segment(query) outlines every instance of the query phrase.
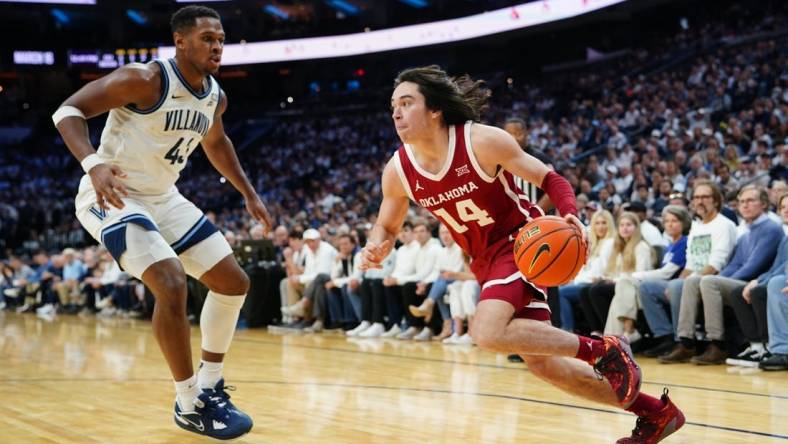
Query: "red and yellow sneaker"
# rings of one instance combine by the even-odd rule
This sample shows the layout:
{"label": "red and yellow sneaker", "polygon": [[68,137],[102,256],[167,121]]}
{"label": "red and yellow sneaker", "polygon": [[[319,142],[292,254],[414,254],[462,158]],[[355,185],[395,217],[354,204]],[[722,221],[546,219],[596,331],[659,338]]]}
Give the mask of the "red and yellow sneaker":
{"label": "red and yellow sneaker", "polygon": [[654,444],[661,441],[682,427],[685,422],[685,418],[683,414],[668,397],[668,390],[666,387],[661,398],[664,406],[658,411],[648,416],[644,416],[638,417],[635,429],[632,430],[632,435],[618,440],[616,444]]}
{"label": "red and yellow sneaker", "polygon": [[642,373],[632,354],[628,339],[622,336],[605,336],[603,340],[605,349],[604,355],[597,359],[593,366],[598,375],[607,379],[617,396],[622,408],[627,408],[634,402],[640,391]]}

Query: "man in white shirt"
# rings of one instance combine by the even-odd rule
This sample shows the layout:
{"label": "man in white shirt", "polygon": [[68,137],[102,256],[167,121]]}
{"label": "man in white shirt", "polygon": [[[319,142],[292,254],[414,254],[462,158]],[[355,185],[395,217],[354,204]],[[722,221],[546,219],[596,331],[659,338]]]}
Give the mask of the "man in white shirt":
{"label": "man in white shirt", "polygon": [[[330,274],[337,251],[330,243],[321,240],[321,234],[315,229],[311,228],[304,231],[303,238],[306,247],[304,251],[304,270],[302,274],[290,276],[291,282],[300,284],[305,287],[303,298],[291,306],[282,308],[283,314],[307,319],[317,318],[320,324],[315,326],[317,331],[322,330],[322,320],[325,309],[321,304],[314,304],[318,288],[324,288],[325,283],[330,279]],[[303,322],[299,327],[306,327],[307,322]]]}
{"label": "man in white shirt", "polygon": [[391,325],[388,331],[382,334],[381,337],[395,337],[401,333],[401,324],[403,317],[402,286],[399,281],[405,276],[412,274],[415,270],[415,257],[420,245],[413,237],[413,224],[406,220],[398,236],[398,240],[402,245],[396,250],[394,262],[394,268],[391,275],[383,278],[384,291],[388,316],[388,320]]}
{"label": "man in white shirt", "polygon": [[[432,273],[436,260],[441,249],[439,241],[433,237],[425,221],[417,221],[414,225],[414,234],[418,247],[415,257],[415,268],[412,273],[398,276],[397,283],[402,286],[402,295],[403,307],[419,303],[427,294],[431,285],[426,283],[425,279]],[[430,328],[425,326],[424,319],[414,316],[407,310],[405,313],[408,329],[398,335],[397,338],[407,340],[411,339],[426,340],[431,339],[432,335]]]}
{"label": "man in white shirt", "polygon": [[[677,329],[682,297],[689,294],[699,297],[701,276],[718,274],[728,262],[736,243],[736,228],[732,221],[720,213],[723,201],[722,193],[717,184],[709,180],[701,179],[694,182],[691,206],[695,213],[702,220],[693,222],[688,238],[686,266],[678,278],[670,281],[666,284],[668,300],[657,291],[641,288],[640,296],[648,324],[657,337],[671,330],[677,340]],[[676,354],[682,345],[678,344],[671,353],[659,357],[659,361],[664,363],[688,361],[695,353],[686,356]],[[669,302],[671,309],[671,319],[668,320],[662,305]]]}
{"label": "man in white shirt", "polygon": [[[304,288],[297,279],[291,279],[291,277],[302,274],[304,270],[304,245],[302,237],[303,235],[300,230],[294,230],[288,234],[288,246],[283,249],[283,266],[287,277],[283,278],[280,283],[280,308],[283,309],[295,304],[301,297]],[[286,325],[293,322],[293,317],[283,312],[282,319],[282,324]]]}
{"label": "man in white shirt", "polygon": [[343,234],[337,237],[339,252],[334,261],[329,281],[325,283],[326,295],[329,314],[333,326],[349,330],[356,326],[361,319],[361,303],[359,293],[363,273],[360,268],[361,256],[354,238],[349,234]]}
{"label": "man in white shirt", "polygon": [[[382,268],[372,268],[363,272],[361,276],[361,283],[359,292],[361,299],[361,323],[354,329],[346,332],[347,337],[361,337],[368,338],[379,337],[386,332],[384,324],[384,319],[386,300],[383,283],[383,279],[391,275],[393,271],[396,251],[392,250],[385,260],[381,264]],[[360,268],[361,262],[357,261]],[[369,236],[369,228],[366,235]]]}
{"label": "man in white shirt", "polygon": [[[443,322],[443,327],[439,337],[439,341],[451,335],[451,314],[448,306],[444,300],[448,287],[454,280],[446,277],[446,273],[456,273],[462,271],[464,266],[463,254],[462,250],[452,237],[449,229],[442,223],[439,228],[439,238],[443,245],[439,252],[432,271],[424,280],[417,285],[417,295],[428,294],[420,306],[409,305],[409,312],[416,317],[425,317],[425,323],[429,323],[436,305],[438,306]],[[425,291],[429,285],[429,292]]]}

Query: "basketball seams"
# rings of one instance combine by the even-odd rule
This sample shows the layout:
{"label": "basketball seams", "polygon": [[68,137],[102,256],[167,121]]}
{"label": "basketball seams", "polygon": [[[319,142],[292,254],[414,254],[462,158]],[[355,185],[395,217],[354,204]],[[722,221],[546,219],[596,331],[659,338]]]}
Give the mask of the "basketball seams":
{"label": "basketball seams", "polygon": [[538,237],[534,238],[528,239],[529,245],[519,253],[516,259],[518,263],[523,255],[533,246],[538,243],[538,241],[547,236],[554,233],[560,232],[566,230],[575,230],[571,226],[558,228],[548,232],[540,234]]}
{"label": "basketball seams", "polygon": [[568,245],[571,240],[575,239],[575,235],[566,239],[563,245],[557,253],[553,257],[551,261],[547,264],[544,267],[540,272],[533,276],[527,278],[530,280],[534,280],[536,279],[551,267],[551,266],[561,255]]}
{"label": "basketball seams", "polygon": [[579,261],[581,256],[580,251],[581,253],[580,247],[581,249],[582,244],[579,237],[575,235],[572,239],[576,241],[577,245],[578,253],[575,257],[575,262],[573,266],[570,270],[568,274],[561,280],[562,284],[568,282],[577,267]]}

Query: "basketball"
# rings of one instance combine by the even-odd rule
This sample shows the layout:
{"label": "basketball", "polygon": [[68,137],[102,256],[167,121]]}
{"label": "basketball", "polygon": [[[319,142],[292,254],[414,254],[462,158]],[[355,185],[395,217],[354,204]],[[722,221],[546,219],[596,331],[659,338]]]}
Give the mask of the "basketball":
{"label": "basketball", "polygon": [[559,217],[551,216],[544,216],[533,220],[527,224],[519,231],[514,247],[515,261],[519,269],[529,282],[550,288],[571,282],[586,262],[587,248],[582,235],[577,228]]}

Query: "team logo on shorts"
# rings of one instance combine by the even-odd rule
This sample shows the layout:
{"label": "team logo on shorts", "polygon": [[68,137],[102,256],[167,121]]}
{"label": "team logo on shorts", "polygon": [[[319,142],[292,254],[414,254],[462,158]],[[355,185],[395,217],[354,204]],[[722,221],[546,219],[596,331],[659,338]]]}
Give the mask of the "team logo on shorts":
{"label": "team logo on shorts", "polygon": [[102,208],[98,208],[95,206],[91,206],[89,210],[92,214],[96,216],[99,220],[104,220],[106,217],[106,210]]}

